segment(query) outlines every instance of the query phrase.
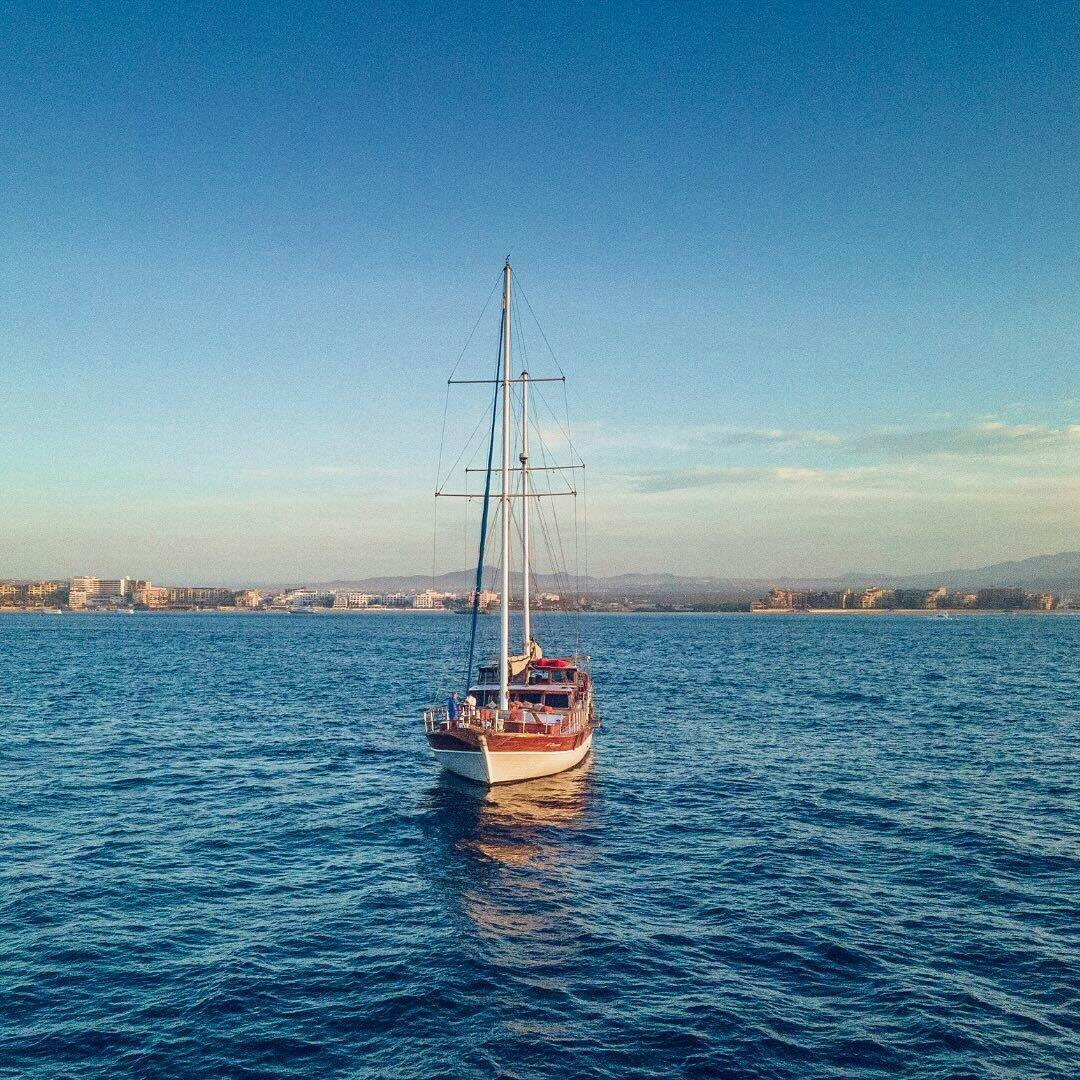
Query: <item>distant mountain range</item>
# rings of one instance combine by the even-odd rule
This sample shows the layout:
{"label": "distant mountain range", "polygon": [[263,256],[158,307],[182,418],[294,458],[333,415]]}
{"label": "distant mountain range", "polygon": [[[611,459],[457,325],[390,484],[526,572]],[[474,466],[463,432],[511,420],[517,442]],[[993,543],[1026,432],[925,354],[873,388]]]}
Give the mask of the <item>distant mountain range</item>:
{"label": "distant mountain range", "polygon": [[881,583],[915,587],[943,585],[949,588],[982,588],[1013,585],[1035,590],[1064,590],[1080,588],[1080,552],[1075,551],[1002,562],[972,570],[953,570],[932,574],[906,575],[900,576],[880,575]]}
{"label": "distant mountain range", "polygon": [[[918,588],[944,586],[951,589],[973,589],[1014,585],[1033,590],[1060,591],[1080,590],[1080,550],[1003,562],[978,568],[903,575],[885,572],[858,572],[830,578],[745,578],[684,576],[665,573],[632,573],[606,577],[593,577],[581,582],[582,589],[594,595],[654,596],[710,593],[732,595],[749,595],[776,585],[815,589],[826,589],[862,585]],[[445,592],[467,592],[474,586],[475,570],[459,570],[433,577],[429,575],[387,576],[319,583],[318,587],[330,590],[355,590],[376,594],[432,588]],[[574,580],[539,574],[536,586],[542,591],[559,592],[574,586]],[[485,582],[496,581],[496,568],[488,567],[484,575]],[[520,589],[520,575],[511,575],[511,589]]]}

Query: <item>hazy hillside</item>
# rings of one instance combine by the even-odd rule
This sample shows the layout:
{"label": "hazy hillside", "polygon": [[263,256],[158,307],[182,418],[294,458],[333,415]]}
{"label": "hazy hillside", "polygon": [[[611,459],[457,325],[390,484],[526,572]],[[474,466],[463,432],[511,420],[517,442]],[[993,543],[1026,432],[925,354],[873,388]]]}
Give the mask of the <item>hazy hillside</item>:
{"label": "hazy hillside", "polygon": [[[1063,552],[964,570],[960,569],[904,575],[860,572],[829,579],[747,579],[685,576],[663,573],[635,573],[593,578],[581,586],[593,595],[628,595],[643,596],[712,593],[723,594],[743,594],[778,584],[815,588],[868,584],[914,587],[943,585],[952,589],[974,589],[1004,585],[1018,585],[1029,589],[1059,591],[1080,590],[1080,552]],[[428,574],[377,577],[320,583],[325,589],[350,589],[375,593],[416,590],[434,587],[437,591],[464,592],[472,588],[476,571],[459,570],[432,577]],[[539,574],[538,585],[541,590],[562,591],[575,582]],[[483,577],[488,584],[497,580],[496,569],[490,566]],[[511,575],[512,590],[520,590],[520,574]]]}
{"label": "hazy hillside", "polygon": [[950,588],[968,587],[973,589],[1005,585],[1014,585],[1036,590],[1064,590],[1080,588],[1080,552],[1073,551],[1003,562],[972,570],[953,570],[935,574],[913,575],[892,579],[903,585],[944,585]]}

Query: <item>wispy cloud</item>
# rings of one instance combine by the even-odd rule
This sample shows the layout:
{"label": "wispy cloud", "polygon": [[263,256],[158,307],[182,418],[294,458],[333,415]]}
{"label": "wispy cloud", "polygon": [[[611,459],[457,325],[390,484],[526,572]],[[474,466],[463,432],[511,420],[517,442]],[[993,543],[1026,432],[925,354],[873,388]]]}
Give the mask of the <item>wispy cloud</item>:
{"label": "wispy cloud", "polygon": [[843,480],[842,473],[810,468],[713,467],[701,465],[682,469],[659,470],[635,477],[632,484],[639,493],[654,494],[699,488],[754,484],[818,485],[831,480]]}
{"label": "wispy cloud", "polygon": [[706,442],[714,445],[731,446],[759,446],[776,445],[799,446],[829,446],[838,445],[843,442],[842,437],[828,431],[810,430],[759,429],[741,428],[701,427],[690,431],[688,436],[696,442]]}
{"label": "wispy cloud", "polygon": [[843,442],[842,436],[823,430],[789,430],[777,428],[753,428],[707,424],[651,425],[617,428],[597,423],[575,425],[574,432],[575,441],[591,449],[636,450],[682,452],[696,451],[707,445],[730,447],[832,446]]}
{"label": "wispy cloud", "polygon": [[947,455],[966,456],[1001,455],[1022,455],[1034,452],[1064,448],[1080,448],[1080,424],[1057,428],[1044,425],[1007,424],[996,419],[971,425],[919,430],[887,430],[870,432],[845,438],[837,445],[848,451],[899,456]]}
{"label": "wispy cloud", "polygon": [[815,429],[745,428],[708,425],[657,426],[612,432],[594,425],[584,440],[592,450],[614,449],[661,450],[672,452],[699,452],[704,448],[766,448],[832,451],[851,456],[903,458],[939,455],[969,456],[1000,455],[1023,455],[1050,450],[1080,448],[1080,425],[1014,424],[993,418],[966,425],[915,427],[900,425],[846,433]]}

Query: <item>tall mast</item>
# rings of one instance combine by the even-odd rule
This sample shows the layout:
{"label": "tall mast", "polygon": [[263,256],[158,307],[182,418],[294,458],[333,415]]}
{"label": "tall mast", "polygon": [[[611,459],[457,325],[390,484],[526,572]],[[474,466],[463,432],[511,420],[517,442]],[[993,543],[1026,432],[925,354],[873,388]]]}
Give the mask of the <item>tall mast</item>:
{"label": "tall mast", "polygon": [[522,476],[522,563],[523,585],[522,607],[523,617],[523,653],[529,656],[531,645],[530,575],[529,529],[528,412],[528,372],[524,370],[521,374],[522,402],[522,446],[520,456]]}
{"label": "tall mast", "polygon": [[509,706],[509,599],[510,577],[510,373],[511,352],[510,331],[511,268],[508,259],[504,267],[503,312],[502,407],[501,557],[502,563],[500,602],[501,636],[499,663],[499,709],[506,710]]}

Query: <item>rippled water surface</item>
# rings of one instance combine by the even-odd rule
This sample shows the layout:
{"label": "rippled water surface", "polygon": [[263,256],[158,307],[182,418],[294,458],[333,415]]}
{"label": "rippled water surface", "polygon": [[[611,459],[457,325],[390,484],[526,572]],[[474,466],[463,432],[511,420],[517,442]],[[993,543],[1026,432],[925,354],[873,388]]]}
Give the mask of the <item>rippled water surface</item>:
{"label": "rippled water surface", "polygon": [[0,616],[0,1072],[22,1076],[644,1077],[649,1076],[1076,1076],[1080,1071],[1080,799],[1080,618],[593,617],[547,623],[547,644],[573,645],[577,626],[591,654],[604,721],[592,761],[560,778],[486,792],[437,772],[420,731],[418,708],[458,670],[467,620],[448,616],[62,616]]}

